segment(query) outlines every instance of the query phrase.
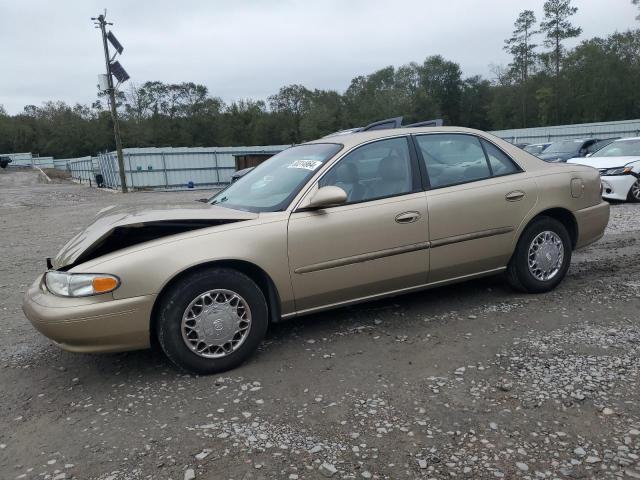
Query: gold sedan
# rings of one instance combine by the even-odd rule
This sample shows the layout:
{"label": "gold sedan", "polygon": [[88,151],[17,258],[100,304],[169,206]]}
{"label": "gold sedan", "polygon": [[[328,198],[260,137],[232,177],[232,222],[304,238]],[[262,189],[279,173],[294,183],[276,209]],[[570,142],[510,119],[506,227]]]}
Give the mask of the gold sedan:
{"label": "gold sedan", "polygon": [[122,209],[115,206],[102,211],[87,229],[68,242],[26,293],[23,311],[36,328],[66,350],[78,352],[108,352],[147,348],[156,340],[173,363],[192,372],[206,374],[234,368],[254,352],[265,335],[269,323],[327,309],[503,272],[513,288],[532,293],[546,292],[557,286],[566,274],[573,250],[600,239],[609,220],[609,206],[601,200],[600,179],[596,169],[579,165],[549,164],[485,132],[456,127],[423,127],[359,132],[333,136],[287,149],[251,171],[205,203],[176,207]]}

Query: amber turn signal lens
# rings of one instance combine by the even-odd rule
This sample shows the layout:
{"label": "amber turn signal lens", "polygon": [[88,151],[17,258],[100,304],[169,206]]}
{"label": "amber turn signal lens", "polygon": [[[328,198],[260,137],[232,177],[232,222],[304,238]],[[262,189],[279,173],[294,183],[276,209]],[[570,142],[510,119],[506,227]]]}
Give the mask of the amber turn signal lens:
{"label": "amber turn signal lens", "polygon": [[113,290],[117,287],[118,283],[116,279],[111,277],[97,277],[93,279],[92,284],[95,293],[105,293]]}

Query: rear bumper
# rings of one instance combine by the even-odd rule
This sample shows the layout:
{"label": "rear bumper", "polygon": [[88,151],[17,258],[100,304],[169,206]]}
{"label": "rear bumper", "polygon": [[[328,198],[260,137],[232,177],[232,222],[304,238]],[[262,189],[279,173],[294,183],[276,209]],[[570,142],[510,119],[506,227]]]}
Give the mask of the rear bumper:
{"label": "rear bumper", "polygon": [[580,248],[588,245],[600,239],[603,235],[609,220],[610,212],[610,207],[608,203],[603,201],[597,205],[583,209],[574,212],[578,228],[578,236],[576,248]]}
{"label": "rear bumper", "polygon": [[41,287],[41,276],[26,292],[22,307],[25,315],[36,329],[63,349],[70,351],[91,353],[124,351],[148,348],[150,343],[150,315],[156,295],[152,295],[116,300],[110,295],[80,298],[64,298],[53,295]]}
{"label": "rear bumper", "polygon": [[619,200],[623,201],[627,200],[628,194],[632,186],[638,178],[634,175],[628,174],[629,175],[607,176],[601,177],[601,180],[603,188],[603,198],[614,200]]}

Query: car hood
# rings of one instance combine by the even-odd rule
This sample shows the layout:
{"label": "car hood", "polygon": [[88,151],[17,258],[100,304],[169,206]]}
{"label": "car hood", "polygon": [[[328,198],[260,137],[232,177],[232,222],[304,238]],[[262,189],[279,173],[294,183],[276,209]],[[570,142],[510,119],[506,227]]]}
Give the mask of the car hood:
{"label": "car hood", "polygon": [[640,156],[619,156],[617,157],[595,157],[573,158],[567,161],[568,163],[579,164],[590,166],[594,168],[601,169],[620,167],[632,162],[640,161]]}
{"label": "car hood", "polygon": [[71,265],[87,255],[89,251],[96,250],[98,245],[104,244],[106,239],[118,229],[127,228],[132,229],[153,228],[155,233],[147,234],[142,241],[136,241],[128,240],[129,245],[158,238],[195,229],[229,223],[254,219],[258,217],[257,213],[235,210],[205,203],[197,203],[192,204],[152,206],[110,206],[100,211],[89,226],[70,240],[61,250],[52,262],[53,268],[57,269]]}

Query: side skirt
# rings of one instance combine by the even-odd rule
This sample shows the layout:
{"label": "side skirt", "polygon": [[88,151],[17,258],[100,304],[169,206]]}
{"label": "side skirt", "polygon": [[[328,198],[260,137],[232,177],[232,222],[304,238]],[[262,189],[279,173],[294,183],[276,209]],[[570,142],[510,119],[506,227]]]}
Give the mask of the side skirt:
{"label": "side skirt", "polygon": [[405,288],[368,296],[358,298],[351,300],[330,304],[294,312],[282,315],[281,318],[283,320],[340,307],[381,299],[394,296],[451,284],[482,277],[496,274],[505,271],[507,267],[501,267],[497,268],[476,273],[424,284],[418,286]]}

